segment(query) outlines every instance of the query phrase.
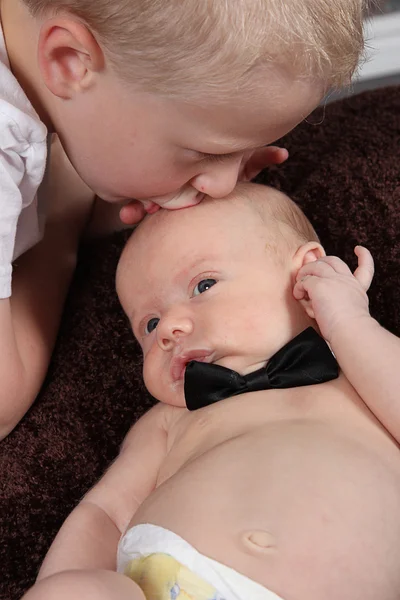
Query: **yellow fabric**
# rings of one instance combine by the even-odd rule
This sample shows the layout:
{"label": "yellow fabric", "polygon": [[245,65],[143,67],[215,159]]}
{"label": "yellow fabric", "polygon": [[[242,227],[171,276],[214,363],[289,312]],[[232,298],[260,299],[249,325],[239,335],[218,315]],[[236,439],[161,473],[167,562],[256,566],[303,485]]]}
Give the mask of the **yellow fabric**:
{"label": "yellow fabric", "polygon": [[159,553],[155,553],[140,558],[134,559],[128,563],[125,570],[125,574],[138,584],[148,600],[213,600],[217,597],[217,593],[214,587],[210,585],[201,578],[188,569],[168,554]]}

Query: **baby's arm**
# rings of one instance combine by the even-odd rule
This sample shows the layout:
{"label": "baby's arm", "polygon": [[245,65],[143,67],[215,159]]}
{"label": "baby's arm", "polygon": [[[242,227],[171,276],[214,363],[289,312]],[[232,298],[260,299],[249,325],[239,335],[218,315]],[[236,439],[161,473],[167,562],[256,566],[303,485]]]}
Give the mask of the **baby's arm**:
{"label": "baby's arm", "polygon": [[37,395],[45,377],[56,335],[64,301],[75,266],[80,233],[85,225],[93,200],[93,194],[75,173],[65,156],[60,144],[56,141],[52,147],[50,176],[46,194],[48,214],[44,238],[40,243],[19,258],[14,266],[11,298],[0,299],[0,439],[5,437],[15,426],[29,408]]}
{"label": "baby's arm", "polygon": [[341,368],[347,378],[370,409],[396,440],[400,443],[400,339],[383,328],[369,315],[367,292],[373,276],[373,261],[369,251],[361,247],[356,247],[355,252],[358,257],[358,267],[353,275],[347,265],[337,257],[326,257],[307,264],[300,269],[294,291],[294,296],[303,303],[309,316],[316,319],[322,335],[329,342]]}
{"label": "baby's arm", "polygon": [[168,406],[158,404],[142,417],[128,433],[118,457],[103,477],[84,498],[67,519],[55,539],[42,565],[38,579],[42,579],[58,572],[74,569],[102,569],[115,570],[117,545],[121,535],[126,529],[132,517],[142,502],[155,488],[160,467],[167,452],[168,417],[174,409]]}

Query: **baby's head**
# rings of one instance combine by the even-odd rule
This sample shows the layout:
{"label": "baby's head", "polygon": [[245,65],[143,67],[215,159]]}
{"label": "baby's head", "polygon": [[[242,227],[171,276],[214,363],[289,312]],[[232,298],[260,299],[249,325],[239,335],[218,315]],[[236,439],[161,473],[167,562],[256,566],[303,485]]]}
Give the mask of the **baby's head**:
{"label": "baby's head", "polygon": [[[38,53],[31,47],[31,68],[24,73],[30,87],[35,85],[36,72],[44,84],[38,92],[45,103],[49,118],[63,141],[72,162],[82,177],[99,196],[111,201],[135,198],[166,205],[174,199],[175,207],[196,203],[203,193],[215,197],[223,197],[233,189],[246,152],[273,142],[281,137],[307,116],[328,89],[350,81],[362,48],[362,11],[365,0],[245,0],[231,2],[217,0],[2,0],[2,19],[8,15],[4,7],[21,5],[32,16],[37,29],[29,36],[14,35],[21,46],[37,39]],[[7,43],[12,59],[19,56]]]}
{"label": "baby's head", "polygon": [[143,351],[145,384],[154,397],[168,404],[184,406],[183,379],[185,365],[191,360],[202,360],[228,367],[245,374],[260,368],[280,347],[312,323],[301,305],[294,299],[292,291],[297,273],[301,266],[324,255],[316,233],[300,209],[285,195],[271,188],[254,184],[239,184],[231,195],[218,201],[207,198],[199,205],[178,211],[161,211],[145,219],[130,238],[120,260],[117,275],[117,289],[121,302]]}

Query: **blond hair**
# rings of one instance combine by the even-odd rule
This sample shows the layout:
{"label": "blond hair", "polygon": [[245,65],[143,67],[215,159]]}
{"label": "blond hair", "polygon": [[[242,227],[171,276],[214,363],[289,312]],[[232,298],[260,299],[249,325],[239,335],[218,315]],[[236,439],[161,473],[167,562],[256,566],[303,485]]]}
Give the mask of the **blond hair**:
{"label": "blond hair", "polygon": [[191,101],[209,96],[226,100],[236,91],[251,94],[255,71],[259,72],[265,82],[267,75],[258,68],[270,65],[280,65],[294,72],[296,77],[310,77],[323,81],[326,89],[349,83],[363,48],[362,21],[366,0],[33,0],[23,0],[33,16],[44,17],[66,11],[79,18],[88,26],[104,49],[105,55],[122,78],[130,82],[140,82],[140,86],[145,90],[169,97]]}

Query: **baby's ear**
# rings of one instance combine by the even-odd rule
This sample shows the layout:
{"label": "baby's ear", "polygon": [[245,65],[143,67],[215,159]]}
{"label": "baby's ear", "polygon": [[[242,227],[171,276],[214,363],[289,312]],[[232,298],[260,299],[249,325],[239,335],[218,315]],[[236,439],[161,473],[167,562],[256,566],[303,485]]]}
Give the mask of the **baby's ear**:
{"label": "baby's ear", "polygon": [[319,259],[326,256],[325,250],[319,242],[311,241],[304,244],[298,248],[294,254],[292,259],[293,267],[293,273],[295,278],[299,270],[305,265],[311,262],[317,261]]}

